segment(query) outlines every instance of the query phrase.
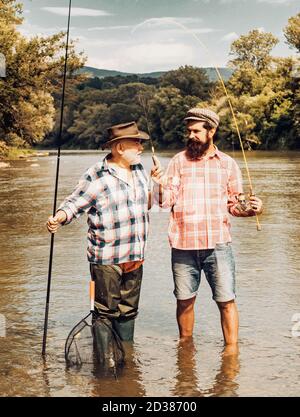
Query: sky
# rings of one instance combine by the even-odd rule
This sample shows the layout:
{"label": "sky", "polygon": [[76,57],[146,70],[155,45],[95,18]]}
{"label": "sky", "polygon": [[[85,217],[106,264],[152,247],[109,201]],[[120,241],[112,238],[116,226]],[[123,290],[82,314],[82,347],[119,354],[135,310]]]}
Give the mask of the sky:
{"label": "sky", "polygon": [[[232,41],[254,29],[273,33],[280,41],[273,51],[273,55],[278,56],[295,55],[295,50],[289,48],[285,41],[283,30],[289,18],[300,12],[299,0],[90,0],[84,1],[72,0],[72,7],[70,37],[76,41],[76,50],[83,51],[87,59],[86,65],[98,68],[137,73],[172,70],[184,65],[192,65],[200,67],[226,66],[230,58],[229,53]],[[20,29],[24,36],[49,35],[66,29],[69,0],[23,0],[24,21]]]}

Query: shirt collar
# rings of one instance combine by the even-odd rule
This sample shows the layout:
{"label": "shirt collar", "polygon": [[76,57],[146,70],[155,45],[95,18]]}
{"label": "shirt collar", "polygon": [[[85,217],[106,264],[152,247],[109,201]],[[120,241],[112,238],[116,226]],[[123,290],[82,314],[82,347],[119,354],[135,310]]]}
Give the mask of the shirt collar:
{"label": "shirt collar", "polygon": [[208,154],[206,155],[205,156],[206,159],[208,159],[212,158],[216,156],[220,159],[220,152],[217,147],[218,146],[214,145],[214,150]]}
{"label": "shirt collar", "polygon": [[107,154],[104,158],[102,162],[101,170],[105,171],[109,171],[111,174],[111,168],[109,167],[108,160],[111,154]]}
{"label": "shirt collar", "polygon": [[[115,170],[111,167],[109,166],[108,161],[110,159],[111,153],[108,153],[104,158],[102,163],[101,170],[106,171],[107,171],[111,174],[115,173]],[[131,165],[132,172],[133,171],[141,169],[142,165],[139,163],[140,164]]]}

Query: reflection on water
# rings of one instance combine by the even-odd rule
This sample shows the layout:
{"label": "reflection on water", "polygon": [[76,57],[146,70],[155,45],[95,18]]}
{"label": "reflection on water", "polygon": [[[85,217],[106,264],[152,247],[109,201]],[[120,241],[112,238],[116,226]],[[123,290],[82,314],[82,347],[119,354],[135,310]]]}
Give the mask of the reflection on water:
{"label": "reflection on water", "polygon": [[[0,337],[0,391],[2,396],[234,396],[274,395],[298,396],[300,392],[298,365],[300,337],[292,337],[293,315],[300,312],[299,258],[300,254],[300,187],[300,154],[295,152],[282,154],[250,152],[248,156],[255,192],[264,200],[265,212],[261,219],[262,231],[257,233],[255,219],[233,219],[233,238],[237,267],[237,302],[240,314],[240,334],[239,353],[223,349],[219,313],[213,301],[206,280],[202,281],[195,309],[196,324],[194,338],[184,345],[178,339],[170,262],[170,251],[167,239],[168,212],[152,211],[151,216],[151,228],[145,265],[139,314],[136,325],[136,339],[133,347],[127,347],[127,363],[114,379],[114,375],[102,375],[90,368],[80,370],[66,369],[64,357],[64,344],[69,331],[89,310],[88,292],[89,271],[86,259],[86,219],[84,218],[59,231],[55,238],[46,364],[42,361],[41,355],[50,237],[45,228],[45,222],[52,209],[56,158],[52,156],[38,159],[39,167],[31,167],[27,161],[12,161],[11,168],[0,169],[0,284],[0,312],[6,319],[5,337]],[[58,201],[70,193],[82,172],[99,159],[99,153],[62,156]],[[151,155],[144,155],[144,162],[147,169],[151,166]],[[166,167],[171,155],[163,154],[160,159]],[[234,155],[244,171],[244,166],[240,153]]]}
{"label": "reflection on water", "polygon": [[209,391],[210,394],[214,396],[237,396],[238,392],[239,384],[235,381],[238,375],[240,370],[239,353],[238,345],[230,345],[225,347],[221,354],[221,365],[219,371],[216,376],[214,382],[213,387]]}
{"label": "reflection on water", "polygon": [[179,341],[177,348],[177,366],[178,370],[176,376],[176,381],[171,395],[178,396],[194,397],[209,396],[237,396],[237,392],[239,385],[235,380],[238,375],[240,367],[239,356],[239,350],[237,345],[231,345],[224,347],[224,348],[220,355],[221,363],[213,381],[211,388],[201,389],[201,376],[197,370],[197,361],[195,344],[193,338],[183,341]]}
{"label": "reflection on water", "polygon": [[177,361],[176,363],[178,370],[177,369],[176,380],[173,392],[172,392],[174,396],[202,396],[201,392],[199,389],[199,384],[197,372],[197,364],[195,355],[196,353],[196,349],[194,343],[193,338],[191,338],[183,341],[179,341],[177,348]]}
{"label": "reflection on water", "polygon": [[[129,397],[127,396],[140,397],[145,396],[145,389],[143,385],[141,372],[134,346],[131,344],[125,344],[126,358],[126,362],[124,366],[118,368],[117,372],[112,372],[112,370],[105,369],[96,365],[88,364],[84,365],[80,368],[72,367],[62,369],[62,374],[64,374],[65,386],[59,393],[60,396],[65,395],[109,397]],[[44,375],[53,374],[53,370],[48,368]],[[50,388],[51,384],[49,380],[46,383]],[[69,387],[73,387],[70,393]]]}

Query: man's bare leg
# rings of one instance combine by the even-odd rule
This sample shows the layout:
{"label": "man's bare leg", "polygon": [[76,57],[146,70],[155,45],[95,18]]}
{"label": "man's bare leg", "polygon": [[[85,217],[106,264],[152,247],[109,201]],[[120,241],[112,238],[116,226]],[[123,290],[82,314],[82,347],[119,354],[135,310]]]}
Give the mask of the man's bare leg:
{"label": "man's bare leg", "polygon": [[223,334],[224,340],[226,345],[232,344],[236,344],[238,341],[238,331],[239,323],[238,312],[236,304],[234,300],[226,302],[217,302],[218,307],[220,311],[221,317],[221,323]]}
{"label": "man's bare leg", "polygon": [[193,333],[194,321],[194,306],[196,298],[197,297],[193,297],[193,298],[186,300],[177,300],[177,309],[176,313],[177,317],[177,321],[181,340],[182,339],[191,337]]}

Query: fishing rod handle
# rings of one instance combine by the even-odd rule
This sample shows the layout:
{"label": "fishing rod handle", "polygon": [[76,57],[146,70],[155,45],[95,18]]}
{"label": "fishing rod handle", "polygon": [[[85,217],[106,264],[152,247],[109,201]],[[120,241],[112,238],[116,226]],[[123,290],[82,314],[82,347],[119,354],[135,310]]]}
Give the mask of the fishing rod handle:
{"label": "fishing rod handle", "polygon": [[90,283],[90,310],[93,311],[94,311],[95,297],[95,281],[91,280]]}
{"label": "fishing rod handle", "polygon": [[[256,225],[257,231],[261,231],[262,229],[262,228],[259,221],[258,216],[259,215],[255,214],[256,220]],[[250,189],[249,196],[255,196],[255,192],[254,194],[253,189],[251,186]]]}

